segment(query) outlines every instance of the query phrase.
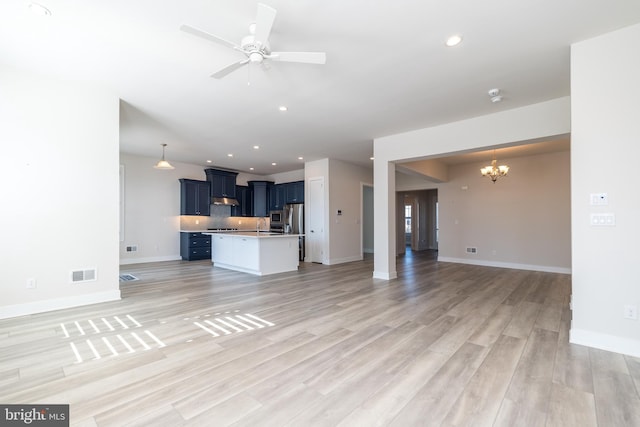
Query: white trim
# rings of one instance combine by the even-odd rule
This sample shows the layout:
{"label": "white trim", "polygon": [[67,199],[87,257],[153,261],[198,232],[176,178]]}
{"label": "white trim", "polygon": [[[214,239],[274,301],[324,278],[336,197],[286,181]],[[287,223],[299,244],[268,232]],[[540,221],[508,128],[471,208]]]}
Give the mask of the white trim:
{"label": "white trim", "polygon": [[548,266],[525,264],[516,263],[496,262],[484,260],[474,260],[458,258],[438,256],[438,262],[448,262],[466,264],[483,266],[514,269],[536,271],[564,274],[571,274],[571,269],[569,268],[553,266]]}
{"label": "white trim", "polygon": [[168,255],[166,256],[156,257],[136,258],[124,259],[120,259],[120,265],[125,265],[145,263],[155,262],[172,261],[178,261],[182,259],[180,255]]}
{"label": "white trim", "polygon": [[80,295],[67,297],[33,302],[0,307],[0,319],[3,319],[40,313],[45,312],[87,305],[118,300],[121,300],[120,290],[109,291]]}
{"label": "white trim", "polygon": [[364,256],[360,255],[356,255],[354,256],[335,259],[331,259],[326,262],[325,265],[332,265],[345,263],[357,261],[362,261]]}
{"label": "white trim", "polygon": [[380,272],[374,271],[373,274],[373,278],[376,279],[388,280],[392,280],[397,278],[397,272],[395,271],[387,273],[385,272]]}
{"label": "white trim", "polygon": [[640,357],[640,341],[622,337],[590,331],[572,328],[571,327],[569,343],[582,345],[608,351],[629,355],[635,357]]}
{"label": "white trim", "polygon": [[119,241],[124,243],[125,239],[125,167],[122,163],[119,167],[119,230]]}

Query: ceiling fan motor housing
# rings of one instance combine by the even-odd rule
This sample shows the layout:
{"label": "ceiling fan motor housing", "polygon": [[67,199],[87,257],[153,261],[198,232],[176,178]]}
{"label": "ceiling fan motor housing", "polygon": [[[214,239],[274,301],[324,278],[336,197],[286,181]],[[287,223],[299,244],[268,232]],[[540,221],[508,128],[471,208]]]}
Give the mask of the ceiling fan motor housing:
{"label": "ceiling fan motor housing", "polygon": [[241,47],[251,62],[262,62],[265,57],[269,55],[270,51],[267,43],[263,44],[256,42],[254,35],[247,35],[242,39],[241,43]]}

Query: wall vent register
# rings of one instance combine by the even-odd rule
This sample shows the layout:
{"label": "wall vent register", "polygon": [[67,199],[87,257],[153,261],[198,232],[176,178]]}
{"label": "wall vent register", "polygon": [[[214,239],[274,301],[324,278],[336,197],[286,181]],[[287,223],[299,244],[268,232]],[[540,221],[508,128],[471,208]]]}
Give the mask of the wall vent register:
{"label": "wall vent register", "polygon": [[94,269],[85,269],[81,270],[71,271],[70,276],[71,274],[71,282],[74,283],[94,281],[97,280],[97,269],[93,268]]}

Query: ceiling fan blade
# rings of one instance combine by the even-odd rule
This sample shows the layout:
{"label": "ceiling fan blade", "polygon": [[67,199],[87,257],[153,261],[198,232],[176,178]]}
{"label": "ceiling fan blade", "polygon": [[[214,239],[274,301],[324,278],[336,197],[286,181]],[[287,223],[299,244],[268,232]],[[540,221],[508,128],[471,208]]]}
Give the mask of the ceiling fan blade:
{"label": "ceiling fan blade", "polygon": [[179,29],[183,31],[214,42],[234,49],[242,51],[241,47],[227,40],[191,26],[183,24]]}
{"label": "ceiling fan blade", "polygon": [[266,44],[269,38],[276,15],[277,11],[271,7],[261,3],[259,3],[257,8],[257,12],[255,28],[255,40],[263,45]]}
{"label": "ceiling fan blade", "polygon": [[211,75],[211,77],[218,79],[220,79],[234,71],[250,62],[249,58],[235,63],[231,64],[225,67]]}
{"label": "ceiling fan blade", "polygon": [[270,59],[278,61],[289,62],[309,63],[314,64],[325,64],[326,60],[326,52],[272,52],[269,56]]}

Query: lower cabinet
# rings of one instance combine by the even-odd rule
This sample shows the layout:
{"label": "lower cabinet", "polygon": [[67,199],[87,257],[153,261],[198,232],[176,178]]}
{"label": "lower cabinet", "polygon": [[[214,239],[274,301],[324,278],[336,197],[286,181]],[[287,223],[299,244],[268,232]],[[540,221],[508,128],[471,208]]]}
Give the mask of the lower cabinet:
{"label": "lower cabinet", "polygon": [[211,236],[196,232],[181,232],[180,241],[180,254],[182,259],[189,261],[194,260],[211,259]]}
{"label": "lower cabinet", "polygon": [[212,260],[214,265],[235,266],[247,270],[255,271],[259,269],[259,239],[240,236],[218,235],[212,235]]}
{"label": "lower cabinet", "polygon": [[232,263],[233,259],[233,237],[226,235],[213,235],[211,240],[212,242],[212,259],[213,263],[228,264]]}
{"label": "lower cabinet", "polygon": [[259,262],[259,240],[256,238],[238,237],[234,237],[233,248],[233,264],[249,270],[259,270],[260,267]]}

